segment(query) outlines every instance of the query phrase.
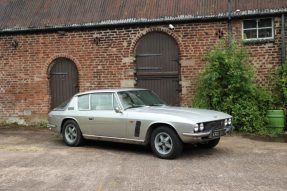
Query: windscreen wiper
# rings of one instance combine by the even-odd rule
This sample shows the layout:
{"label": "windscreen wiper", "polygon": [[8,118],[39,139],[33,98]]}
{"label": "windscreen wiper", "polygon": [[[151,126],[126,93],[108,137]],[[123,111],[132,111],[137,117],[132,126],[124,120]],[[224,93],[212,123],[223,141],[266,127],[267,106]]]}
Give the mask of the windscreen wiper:
{"label": "windscreen wiper", "polygon": [[147,106],[145,105],[132,105],[126,108],[125,109],[135,108]]}
{"label": "windscreen wiper", "polygon": [[163,106],[165,104],[151,104],[148,106]]}

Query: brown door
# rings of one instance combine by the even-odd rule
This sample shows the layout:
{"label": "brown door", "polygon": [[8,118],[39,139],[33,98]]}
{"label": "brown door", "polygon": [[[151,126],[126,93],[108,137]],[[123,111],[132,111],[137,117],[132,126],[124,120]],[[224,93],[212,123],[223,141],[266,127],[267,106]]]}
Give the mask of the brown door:
{"label": "brown door", "polygon": [[175,40],[166,34],[159,32],[153,32],[149,33],[140,39],[136,48],[136,69],[137,87],[151,89],[163,99],[167,104],[172,105],[179,105],[179,92],[181,89],[179,85],[179,52]]}
{"label": "brown door", "polygon": [[51,66],[53,67],[50,70],[49,77],[51,100],[51,109],[55,108],[56,107],[73,96],[75,94],[78,92],[78,72],[76,66],[71,60],[64,58],[59,58],[55,60],[54,60]]}

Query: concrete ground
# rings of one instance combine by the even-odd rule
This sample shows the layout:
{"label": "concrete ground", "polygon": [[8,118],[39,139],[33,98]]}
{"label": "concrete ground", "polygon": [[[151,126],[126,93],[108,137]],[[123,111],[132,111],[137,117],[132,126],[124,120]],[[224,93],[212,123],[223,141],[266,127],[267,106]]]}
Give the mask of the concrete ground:
{"label": "concrete ground", "polygon": [[89,190],[100,191],[113,190],[117,191],[140,190],[148,191],[161,190],[205,190],[253,190],[287,190],[287,143],[264,142],[252,140],[238,136],[232,136],[224,137],[215,149],[207,150],[186,146],[182,155],[177,160],[164,160],[154,157],[149,149],[141,146],[93,141],[88,141],[85,146],[74,148],[65,146],[61,138],[45,129],[27,130],[19,128],[10,128],[0,127],[0,190],[10,190],[14,191],[23,190],[35,191],[46,190]]}

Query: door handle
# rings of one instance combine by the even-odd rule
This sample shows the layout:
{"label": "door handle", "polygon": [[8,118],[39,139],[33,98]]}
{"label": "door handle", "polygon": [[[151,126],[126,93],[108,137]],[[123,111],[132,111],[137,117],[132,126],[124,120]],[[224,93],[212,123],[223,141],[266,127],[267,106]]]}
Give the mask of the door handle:
{"label": "door handle", "polygon": [[87,118],[90,120],[94,120],[94,118],[92,117]]}

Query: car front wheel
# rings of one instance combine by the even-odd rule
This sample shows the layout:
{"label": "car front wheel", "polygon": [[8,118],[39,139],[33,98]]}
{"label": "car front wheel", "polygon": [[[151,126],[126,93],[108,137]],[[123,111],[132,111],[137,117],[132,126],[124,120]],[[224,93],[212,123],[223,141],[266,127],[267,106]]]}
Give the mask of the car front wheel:
{"label": "car front wheel", "polygon": [[79,146],[82,142],[83,141],[82,134],[78,125],[74,120],[69,120],[65,122],[63,128],[63,134],[64,142],[69,146],[75,146],[73,147]]}
{"label": "car front wheel", "polygon": [[152,133],[151,138],[151,146],[154,153],[157,157],[164,159],[173,159],[177,157],[182,151],[182,143],[181,141],[175,132],[171,129],[167,127],[158,127],[160,128],[156,128]]}

